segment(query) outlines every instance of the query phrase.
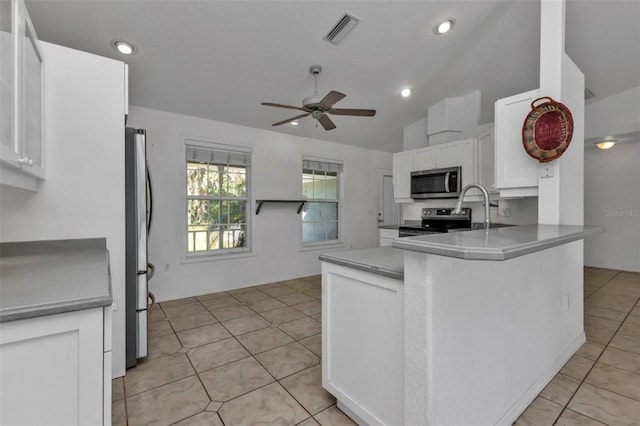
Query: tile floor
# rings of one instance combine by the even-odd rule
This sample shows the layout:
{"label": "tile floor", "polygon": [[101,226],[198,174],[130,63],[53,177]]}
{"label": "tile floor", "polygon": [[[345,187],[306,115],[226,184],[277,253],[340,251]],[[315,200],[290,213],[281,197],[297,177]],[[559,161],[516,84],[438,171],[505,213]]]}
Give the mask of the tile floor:
{"label": "tile floor", "polygon": [[[321,388],[321,287],[319,275],[294,280],[161,303],[151,311],[149,327],[149,356],[123,378],[113,380],[113,425],[273,425],[350,425],[354,424],[335,406],[335,399]],[[640,274],[585,267],[585,327],[587,341],[540,394],[517,421],[515,425],[640,425]]]}

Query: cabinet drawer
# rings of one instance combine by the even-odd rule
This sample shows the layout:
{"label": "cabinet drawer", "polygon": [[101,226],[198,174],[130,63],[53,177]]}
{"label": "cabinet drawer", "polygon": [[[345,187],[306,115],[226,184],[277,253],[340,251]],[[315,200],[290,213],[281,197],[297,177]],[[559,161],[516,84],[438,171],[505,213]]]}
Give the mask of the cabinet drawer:
{"label": "cabinet drawer", "polygon": [[380,234],[380,238],[397,238],[400,232],[396,229],[379,229]]}

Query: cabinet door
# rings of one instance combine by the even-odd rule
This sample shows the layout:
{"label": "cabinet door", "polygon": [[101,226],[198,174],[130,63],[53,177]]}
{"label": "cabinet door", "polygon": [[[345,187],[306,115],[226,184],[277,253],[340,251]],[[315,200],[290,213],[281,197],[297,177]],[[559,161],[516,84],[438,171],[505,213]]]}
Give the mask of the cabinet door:
{"label": "cabinet door", "polygon": [[435,149],[431,147],[423,148],[414,150],[412,170],[415,171],[430,170],[436,168],[435,155]]}
{"label": "cabinet door", "polygon": [[462,166],[462,159],[461,142],[452,142],[446,144],[435,146],[435,168],[444,168]]}
{"label": "cabinet door", "polygon": [[411,202],[410,174],[413,166],[413,151],[406,151],[393,154],[393,176],[394,198],[397,202]]}
{"label": "cabinet door", "polygon": [[23,162],[23,171],[44,179],[44,158],[43,93],[44,63],[43,56],[35,30],[22,0],[18,3],[19,11],[19,19],[18,28],[20,68],[20,114],[19,141]]}
{"label": "cabinet door", "polygon": [[103,420],[103,364],[104,360],[103,343],[103,312],[101,307],[79,311],[0,323],[0,407],[0,424],[12,425],[29,424],[100,425]]}
{"label": "cabinet door", "polygon": [[15,33],[14,20],[14,1],[0,1],[0,150],[0,158],[10,164],[17,166],[17,161],[19,157],[19,150],[16,144],[15,131],[15,111],[16,107],[15,103],[17,98],[15,91],[16,84],[14,38]]}
{"label": "cabinet door", "polygon": [[[522,142],[522,127],[527,115],[531,110],[531,104],[539,95],[538,89],[499,100],[495,104],[495,153],[496,185],[497,189],[522,189],[512,195],[533,195],[537,194],[538,179],[537,175],[538,169],[538,162],[530,157],[524,150]],[[528,193],[532,188],[536,194]]]}

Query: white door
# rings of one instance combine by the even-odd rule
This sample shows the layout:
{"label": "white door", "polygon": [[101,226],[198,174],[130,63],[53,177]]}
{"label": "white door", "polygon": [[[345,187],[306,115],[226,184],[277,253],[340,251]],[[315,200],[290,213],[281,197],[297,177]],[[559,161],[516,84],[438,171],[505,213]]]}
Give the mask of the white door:
{"label": "white door", "polygon": [[378,226],[389,225],[399,225],[399,205],[395,203],[394,199],[393,182],[393,171],[386,169],[378,169]]}

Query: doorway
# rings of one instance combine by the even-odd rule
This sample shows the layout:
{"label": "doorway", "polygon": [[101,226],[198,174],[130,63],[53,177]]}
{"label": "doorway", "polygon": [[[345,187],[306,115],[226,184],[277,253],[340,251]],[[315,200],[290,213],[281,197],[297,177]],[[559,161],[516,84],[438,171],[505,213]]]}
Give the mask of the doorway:
{"label": "doorway", "polygon": [[378,226],[393,225],[399,225],[399,205],[395,203],[393,192],[393,174],[392,170],[386,169],[378,169],[378,212],[377,216],[378,220]]}

